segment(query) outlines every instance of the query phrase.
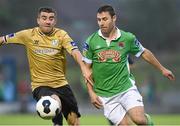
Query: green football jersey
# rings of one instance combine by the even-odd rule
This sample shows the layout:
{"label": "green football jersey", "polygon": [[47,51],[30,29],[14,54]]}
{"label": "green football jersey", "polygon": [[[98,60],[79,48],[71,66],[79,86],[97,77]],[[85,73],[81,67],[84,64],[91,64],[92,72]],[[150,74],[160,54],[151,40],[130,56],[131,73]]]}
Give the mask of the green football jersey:
{"label": "green football jersey", "polygon": [[83,50],[84,60],[87,63],[92,63],[92,67],[94,83],[94,90],[97,94],[98,95],[104,97],[108,97],[112,96],[121,92],[123,92],[132,87],[135,83],[135,82],[134,78],[130,72],[128,60],[128,55],[131,54],[135,55],[138,57],[141,55],[144,50],[144,48],[141,44],[132,33],[127,32],[117,29],[117,38],[113,40],[108,44],[108,43],[106,39],[102,34],[100,30],[94,33],[90,36],[89,36],[87,40],[84,44]]}

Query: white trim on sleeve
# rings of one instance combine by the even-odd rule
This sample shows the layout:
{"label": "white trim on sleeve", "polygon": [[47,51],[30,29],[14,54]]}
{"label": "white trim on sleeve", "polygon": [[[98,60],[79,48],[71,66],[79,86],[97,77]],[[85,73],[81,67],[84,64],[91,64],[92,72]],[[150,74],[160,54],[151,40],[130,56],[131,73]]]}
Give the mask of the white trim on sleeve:
{"label": "white trim on sleeve", "polygon": [[140,55],[144,52],[145,48],[141,45],[140,44],[141,48],[140,46],[141,50],[135,55],[137,57],[142,56]]}
{"label": "white trim on sleeve", "polygon": [[92,60],[85,57],[83,57],[82,60],[87,63],[90,64],[92,64]]}

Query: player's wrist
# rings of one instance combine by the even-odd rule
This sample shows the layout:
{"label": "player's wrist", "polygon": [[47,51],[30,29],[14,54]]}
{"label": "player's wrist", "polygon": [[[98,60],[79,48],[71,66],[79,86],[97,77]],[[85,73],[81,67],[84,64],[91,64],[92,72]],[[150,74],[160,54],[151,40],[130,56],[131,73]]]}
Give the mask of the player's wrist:
{"label": "player's wrist", "polygon": [[4,41],[4,37],[0,37],[0,46]]}
{"label": "player's wrist", "polygon": [[6,36],[2,36],[0,40],[0,44],[2,44],[6,42],[7,41]]}
{"label": "player's wrist", "polygon": [[163,75],[164,71],[166,71],[166,68],[162,66],[161,66],[160,70]]}

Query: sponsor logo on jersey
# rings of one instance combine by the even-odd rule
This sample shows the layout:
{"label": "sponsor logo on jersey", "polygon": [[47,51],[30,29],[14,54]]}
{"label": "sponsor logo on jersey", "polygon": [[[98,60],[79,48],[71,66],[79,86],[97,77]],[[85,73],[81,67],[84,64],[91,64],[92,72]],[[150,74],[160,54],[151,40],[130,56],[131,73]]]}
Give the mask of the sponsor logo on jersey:
{"label": "sponsor logo on jersey", "polygon": [[73,41],[71,42],[70,42],[72,46],[77,46],[77,43]]}
{"label": "sponsor logo on jersey", "polygon": [[100,62],[105,62],[109,59],[112,59],[113,62],[119,62],[120,60],[120,53],[118,51],[114,50],[105,50],[98,53],[98,58]]}
{"label": "sponsor logo on jersey", "polygon": [[11,38],[15,36],[15,33],[11,33],[7,35],[10,39]]}
{"label": "sponsor logo on jersey", "polygon": [[59,41],[55,39],[56,40],[53,40],[51,41],[53,46],[58,46],[59,42]]}
{"label": "sponsor logo on jersey", "polygon": [[37,54],[41,54],[54,55],[58,53],[58,50],[54,49],[46,48],[42,49],[37,49],[33,51]]}

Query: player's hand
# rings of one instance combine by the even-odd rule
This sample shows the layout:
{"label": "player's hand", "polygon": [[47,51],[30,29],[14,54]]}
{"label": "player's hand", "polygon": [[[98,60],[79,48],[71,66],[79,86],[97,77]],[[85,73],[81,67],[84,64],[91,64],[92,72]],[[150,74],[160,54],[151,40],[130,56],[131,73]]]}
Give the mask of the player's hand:
{"label": "player's hand", "polygon": [[99,109],[103,107],[103,105],[101,101],[97,95],[96,96],[95,92],[91,92],[90,95],[91,103],[98,109]]}
{"label": "player's hand", "polygon": [[164,69],[162,72],[162,74],[170,80],[175,80],[175,77],[171,71],[167,69]]}

